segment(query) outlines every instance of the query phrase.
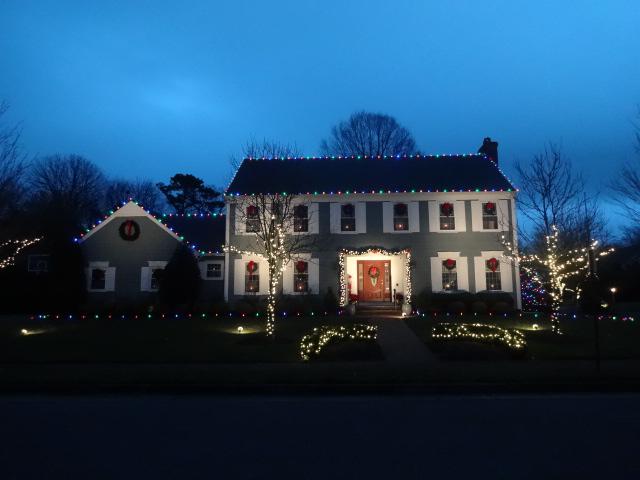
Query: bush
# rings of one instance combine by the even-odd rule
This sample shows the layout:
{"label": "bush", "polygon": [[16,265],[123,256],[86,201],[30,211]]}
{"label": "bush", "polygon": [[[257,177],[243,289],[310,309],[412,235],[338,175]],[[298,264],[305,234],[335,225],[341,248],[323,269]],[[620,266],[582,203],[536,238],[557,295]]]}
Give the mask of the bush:
{"label": "bush", "polygon": [[338,300],[336,296],[331,287],[328,287],[325,295],[323,301],[323,306],[326,312],[335,312],[338,307]]}
{"label": "bush", "polygon": [[507,313],[513,311],[513,306],[507,303],[502,301],[497,301],[493,306],[492,311],[495,313]]}
{"label": "bush", "polygon": [[248,295],[243,297],[235,302],[234,308],[240,313],[250,314],[254,314],[266,310],[266,306],[267,302],[266,298],[262,298],[257,296],[252,296]]}
{"label": "bush", "polygon": [[416,295],[412,296],[412,304],[415,309],[420,310],[428,310],[431,304],[431,292],[425,289],[421,291]]}
{"label": "bush", "polygon": [[447,304],[446,311],[452,313],[464,313],[466,310],[466,306],[464,302],[460,300],[456,300]]}
{"label": "bush", "polygon": [[181,244],[176,249],[172,257],[165,268],[160,282],[159,297],[162,304],[170,310],[180,309],[193,310],[193,307],[198,297],[201,281],[200,272],[196,258],[193,254],[185,245]]}
{"label": "bush", "polygon": [[488,311],[488,307],[486,303],[483,301],[479,301],[477,300],[471,303],[471,311],[474,313],[484,314]]}
{"label": "bush", "polygon": [[505,292],[482,291],[475,295],[477,300],[485,302],[489,311],[500,313],[506,313],[514,310],[515,306],[512,294]]}

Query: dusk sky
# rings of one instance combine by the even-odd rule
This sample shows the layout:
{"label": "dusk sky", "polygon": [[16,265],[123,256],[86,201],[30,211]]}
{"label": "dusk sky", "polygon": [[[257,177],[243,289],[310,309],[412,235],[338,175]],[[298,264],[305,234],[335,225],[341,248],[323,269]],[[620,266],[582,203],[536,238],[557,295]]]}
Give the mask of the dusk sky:
{"label": "dusk sky", "polygon": [[97,163],[107,174],[166,181],[175,172],[191,172],[218,186],[229,180],[229,159],[250,136],[296,143],[305,154],[314,155],[333,124],[359,109],[391,114],[412,131],[422,153],[463,153],[476,151],[485,135],[500,141],[501,162],[508,174],[515,159],[527,160],[549,141],[560,142],[576,166],[583,165],[594,187],[611,176],[615,167],[634,158],[632,123],[640,100],[640,4],[639,0],[575,1],[289,1],[113,2],[4,0],[0,9],[0,97],[11,104],[9,120],[23,122],[23,145],[31,154],[80,153]]}

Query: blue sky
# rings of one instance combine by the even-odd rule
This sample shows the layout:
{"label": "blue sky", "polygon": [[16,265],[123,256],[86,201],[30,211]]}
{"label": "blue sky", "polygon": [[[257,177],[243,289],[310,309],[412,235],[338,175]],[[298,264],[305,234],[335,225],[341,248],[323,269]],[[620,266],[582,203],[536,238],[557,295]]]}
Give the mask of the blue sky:
{"label": "blue sky", "polygon": [[631,123],[640,100],[640,4],[637,0],[577,1],[276,1],[135,1],[105,2],[4,0],[0,8],[0,97],[11,103],[11,119],[24,122],[24,145],[32,154],[77,153],[87,156],[112,175],[165,180],[175,172],[191,172],[218,186],[229,178],[229,159],[251,135],[295,142],[305,153],[315,154],[331,126],[354,111],[364,109],[392,114],[413,132],[421,151],[429,153],[474,152],[487,134],[500,142],[501,162],[508,174],[515,159],[527,160],[549,141],[560,142],[577,167],[583,167],[594,188],[607,180],[618,165],[635,157]]}

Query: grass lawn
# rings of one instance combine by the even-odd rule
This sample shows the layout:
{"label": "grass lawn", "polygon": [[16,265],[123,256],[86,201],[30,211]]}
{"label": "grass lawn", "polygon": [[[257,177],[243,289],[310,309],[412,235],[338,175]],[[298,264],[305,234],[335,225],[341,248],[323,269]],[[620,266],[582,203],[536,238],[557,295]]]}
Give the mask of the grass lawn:
{"label": "grass lawn", "polygon": [[[435,342],[431,337],[431,328],[435,323],[446,322],[487,323],[509,328],[516,328],[524,333],[527,341],[527,358],[536,360],[589,359],[594,358],[595,350],[594,318],[577,315],[577,318],[565,317],[561,318],[561,328],[564,334],[559,336],[551,333],[549,320],[541,315],[536,317],[532,314],[523,314],[522,317],[506,317],[481,315],[477,316],[469,315],[458,316],[416,317],[405,320],[409,327],[428,345],[430,349],[446,358],[475,359],[502,358],[511,358],[503,348],[490,345],[475,344],[471,342]],[[599,319],[601,359],[640,359],[640,320],[633,321],[622,321],[619,316],[617,320],[607,318]],[[534,323],[540,326],[539,331],[531,328]]]}
{"label": "grass lawn", "polygon": [[[240,363],[245,362],[300,362],[300,339],[315,327],[322,325],[344,325],[356,322],[353,318],[329,316],[279,318],[276,324],[276,339],[268,340],[264,333],[264,318],[243,318],[145,319],[34,320],[23,316],[0,316],[0,363],[77,362],[106,362],[161,363],[198,362]],[[377,344],[372,348],[355,347],[355,353],[344,347],[329,349],[323,359],[346,359],[355,354],[358,359],[379,359],[375,352]],[[240,324],[245,331],[238,335],[237,328]],[[21,329],[27,329],[27,336],[21,333]]]}

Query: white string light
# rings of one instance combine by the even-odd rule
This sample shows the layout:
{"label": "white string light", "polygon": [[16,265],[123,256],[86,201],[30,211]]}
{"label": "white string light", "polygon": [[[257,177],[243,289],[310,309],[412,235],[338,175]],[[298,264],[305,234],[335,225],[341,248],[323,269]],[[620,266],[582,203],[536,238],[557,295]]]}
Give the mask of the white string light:
{"label": "white string light", "polygon": [[14,251],[8,254],[5,258],[0,259],[0,269],[6,268],[14,264],[16,256],[24,249],[31,245],[35,244],[41,240],[41,238],[35,238],[33,239],[9,240],[4,242],[0,244],[0,251],[3,251],[5,249],[11,249]]}

